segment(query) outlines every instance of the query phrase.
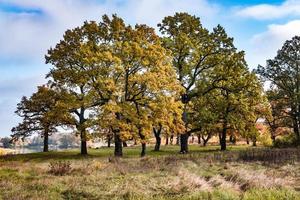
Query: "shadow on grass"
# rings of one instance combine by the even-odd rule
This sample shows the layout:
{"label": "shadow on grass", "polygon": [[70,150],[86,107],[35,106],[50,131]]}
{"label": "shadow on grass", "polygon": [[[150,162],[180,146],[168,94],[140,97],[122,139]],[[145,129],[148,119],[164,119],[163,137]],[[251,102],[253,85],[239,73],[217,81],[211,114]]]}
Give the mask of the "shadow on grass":
{"label": "shadow on grass", "polygon": [[[78,149],[69,150],[61,151],[56,151],[33,153],[26,154],[8,155],[0,156],[0,162],[7,161],[17,161],[26,162],[30,161],[41,162],[49,160],[77,160],[84,159],[103,158],[107,158],[113,156],[114,151],[113,147],[109,148],[107,147],[103,147],[98,149],[88,149],[88,155],[81,155]],[[147,146],[147,156],[160,156],[175,155],[179,154],[180,147],[176,145],[169,145],[167,146],[162,146],[160,151],[153,151],[153,146]],[[189,154],[199,154],[199,156],[208,154],[213,153],[221,153],[219,146],[207,146],[205,147],[197,145],[189,145]],[[140,146],[136,146],[132,147],[127,147],[123,149],[124,158],[138,157],[140,156],[141,148]],[[246,146],[228,146],[228,150],[224,152],[235,151],[233,152],[240,151],[245,151],[252,147]]]}

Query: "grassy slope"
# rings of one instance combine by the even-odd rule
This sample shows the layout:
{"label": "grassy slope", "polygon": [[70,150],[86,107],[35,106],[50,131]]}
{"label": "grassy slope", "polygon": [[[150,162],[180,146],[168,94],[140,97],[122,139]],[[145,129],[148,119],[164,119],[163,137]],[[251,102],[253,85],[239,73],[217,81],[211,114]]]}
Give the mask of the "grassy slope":
{"label": "grassy slope", "polygon": [[[300,168],[299,163],[287,164],[266,165],[258,162],[247,163],[234,161],[230,162],[219,162],[215,159],[208,159],[207,155],[218,154],[224,154],[218,152],[219,147],[211,146],[203,148],[195,145],[190,147],[191,153],[187,155],[177,155],[178,146],[163,147],[161,152],[148,151],[148,157],[139,159],[140,147],[124,148],[125,158],[118,160],[108,159],[113,153],[113,149],[106,148],[95,150],[89,150],[89,156],[79,156],[79,151],[75,150],[60,152],[38,153],[0,157],[0,199],[260,199],[264,200],[273,199],[300,199]],[[55,160],[68,160],[71,164],[72,170],[69,174],[62,176],[55,176],[49,173],[49,162]],[[235,153],[248,150],[244,146],[231,146],[229,151]]]}

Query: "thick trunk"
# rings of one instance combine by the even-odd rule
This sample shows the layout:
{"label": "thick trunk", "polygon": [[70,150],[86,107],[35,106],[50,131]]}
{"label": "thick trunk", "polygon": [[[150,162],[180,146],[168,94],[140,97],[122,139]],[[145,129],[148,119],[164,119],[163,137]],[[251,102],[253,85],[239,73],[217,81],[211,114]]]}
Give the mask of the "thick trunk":
{"label": "thick trunk", "polygon": [[198,142],[198,144],[201,144],[201,134],[197,134]]}
{"label": "thick trunk", "polygon": [[226,141],[227,127],[227,123],[224,123],[223,126],[223,128],[220,141],[221,146],[221,150],[224,151],[226,150]]}
{"label": "thick trunk", "polygon": [[187,153],[188,153],[188,142],[189,134],[187,133],[183,134],[181,134],[180,137],[180,144],[181,148],[180,149],[180,153],[184,154]]}
{"label": "thick trunk", "polygon": [[154,151],[159,151],[160,149],[161,142],[161,138],[159,135],[158,137],[154,137],[156,138],[156,142],[155,146]]}
{"label": "thick trunk", "polygon": [[117,157],[121,157],[123,156],[122,147],[122,141],[118,132],[115,132],[114,135],[114,140],[115,144],[114,155]]}
{"label": "thick trunk", "polygon": [[142,146],[141,157],[144,157],[146,154],[146,143],[144,142],[143,141]]}
{"label": "thick trunk", "polygon": [[87,155],[88,154],[87,151],[87,144],[86,140],[81,140],[81,155]]}
{"label": "thick trunk", "polygon": [[296,136],[297,141],[300,146],[300,135],[299,124],[297,118],[298,117],[294,117],[293,122],[293,129]]}
{"label": "thick trunk", "polygon": [[86,130],[87,129],[83,128],[86,121],[85,117],[84,119],[85,108],[83,106],[80,108],[79,123],[80,125],[76,128],[80,131],[81,147],[81,155],[86,155],[88,154],[87,149],[87,139]]}
{"label": "thick trunk", "polygon": [[48,144],[48,137],[49,135],[47,131],[45,131],[43,140],[44,144],[43,148],[43,152],[48,152],[49,151]]}
{"label": "thick trunk", "polygon": [[86,132],[85,130],[81,130],[80,137],[81,135],[81,155],[85,155],[89,154],[87,152],[87,144],[86,140],[87,140],[86,136]]}
{"label": "thick trunk", "polygon": [[[188,143],[189,133],[188,135],[187,130],[185,130],[185,133],[182,133],[180,136],[180,153],[184,154],[187,153],[188,153]],[[189,101],[188,95],[187,94],[183,94],[182,97],[182,102],[184,105],[184,110],[182,116],[183,122],[185,123],[185,127],[187,128],[188,121],[188,117],[187,108],[186,109],[187,104]]]}

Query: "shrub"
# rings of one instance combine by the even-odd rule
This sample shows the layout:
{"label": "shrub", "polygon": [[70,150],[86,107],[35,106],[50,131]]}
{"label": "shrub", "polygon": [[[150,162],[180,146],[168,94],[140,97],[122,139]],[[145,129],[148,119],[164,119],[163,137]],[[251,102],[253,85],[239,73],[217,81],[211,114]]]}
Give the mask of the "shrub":
{"label": "shrub", "polygon": [[272,140],[268,134],[262,134],[258,136],[258,140],[263,146],[268,147],[272,146]]}
{"label": "shrub", "polygon": [[50,173],[57,176],[62,176],[70,173],[71,171],[71,163],[68,161],[52,161],[54,162],[50,162],[49,167],[49,173]]}
{"label": "shrub", "polygon": [[274,143],[274,147],[282,148],[287,147],[297,147],[295,146],[299,145],[297,141],[297,139],[295,135],[296,134],[288,134],[290,135],[286,135],[276,139]]}

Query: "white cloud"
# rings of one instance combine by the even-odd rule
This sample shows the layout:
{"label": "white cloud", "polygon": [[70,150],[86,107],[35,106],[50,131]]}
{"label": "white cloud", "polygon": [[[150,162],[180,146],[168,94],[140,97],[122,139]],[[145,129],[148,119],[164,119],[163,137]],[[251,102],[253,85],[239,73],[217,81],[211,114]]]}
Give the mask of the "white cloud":
{"label": "white cloud", "polygon": [[81,0],[45,0],[41,1],[31,0],[0,0],[0,4],[4,3],[15,6],[28,9],[35,9],[42,12],[22,13],[0,12],[0,55],[8,57],[10,56],[31,59],[37,59],[42,60],[44,55],[49,47],[54,45],[62,36],[65,30],[82,24],[86,20],[99,20],[103,14],[109,14],[116,13],[124,18],[126,22],[134,23],[145,23],[154,26],[166,15],[170,15],[178,11],[184,11],[199,15],[207,18],[211,17],[218,12],[217,6],[211,5],[205,0],[131,0],[127,1],[115,0],[111,1]]}
{"label": "white cloud", "polygon": [[284,24],[273,24],[269,25],[267,31],[264,32],[259,34],[254,35],[251,40],[249,51],[247,51],[247,60],[249,60],[251,65],[255,67],[259,64],[265,64],[266,59],[272,59],[276,54],[277,50],[279,50],[283,45],[285,41],[290,39],[296,35],[300,35],[300,20],[294,20]]}
{"label": "white cloud", "polygon": [[247,7],[237,10],[236,13],[239,16],[252,18],[260,20],[272,19],[276,19],[288,16],[300,16],[300,1],[298,0],[287,0],[282,3],[283,4],[277,5],[265,4],[261,4]]}

